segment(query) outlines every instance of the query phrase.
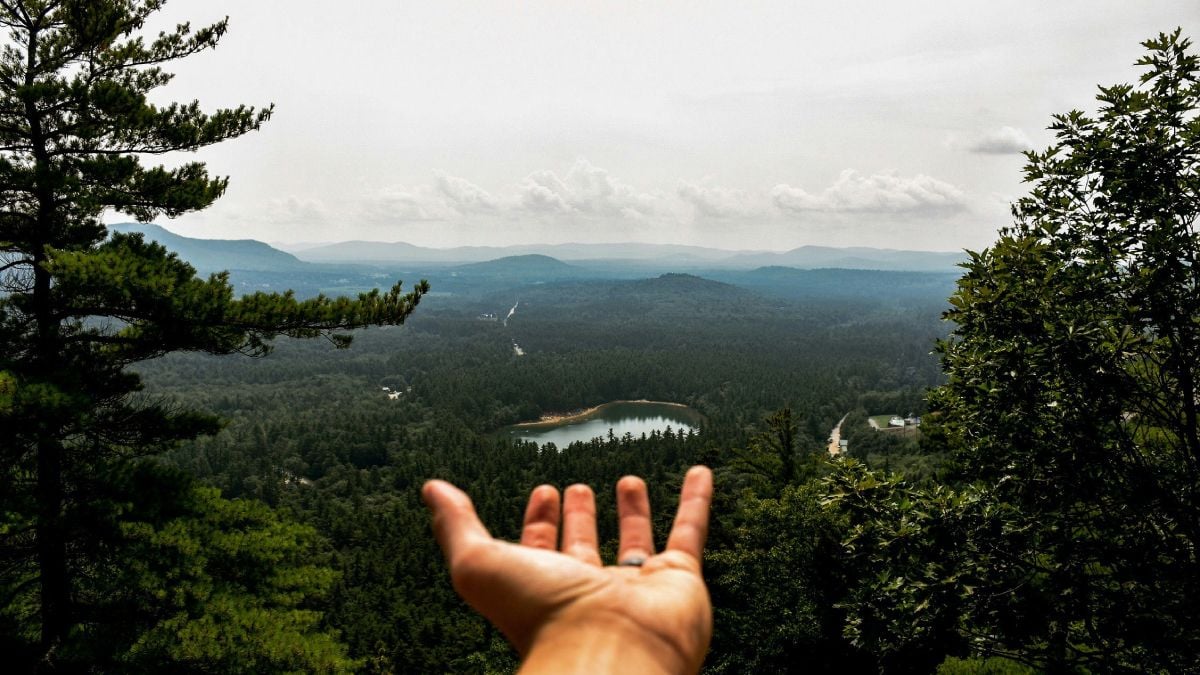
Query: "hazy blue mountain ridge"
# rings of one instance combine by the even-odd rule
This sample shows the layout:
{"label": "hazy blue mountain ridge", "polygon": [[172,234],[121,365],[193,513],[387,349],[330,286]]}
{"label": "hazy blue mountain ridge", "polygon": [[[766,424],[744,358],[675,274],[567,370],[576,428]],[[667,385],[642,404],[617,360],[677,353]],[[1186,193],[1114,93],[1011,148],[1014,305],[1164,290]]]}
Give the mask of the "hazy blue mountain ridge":
{"label": "hazy blue mountain ridge", "polygon": [[156,224],[123,223],[108,226],[117,232],[140,232],[178,254],[203,271],[234,269],[269,271],[300,270],[313,263],[328,263],[384,266],[425,264],[436,267],[512,259],[496,268],[508,266],[515,270],[524,265],[535,265],[535,258],[552,259],[560,263],[587,263],[585,267],[595,269],[597,265],[652,267],[657,264],[664,269],[751,269],[768,266],[919,271],[956,271],[956,265],[967,257],[961,252],[932,252],[861,247],[839,248],[819,246],[804,246],[786,252],[732,251],[693,246],[637,243],[527,245],[501,247],[463,247],[440,249],[422,247],[402,242],[386,243],[382,242],[350,241],[296,250],[294,255],[256,240],[197,239],[176,234]]}
{"label": "hazy blue mountain ridge", "polygon": [[588,271],[549,256],[538,254],[525,254],[527,255],[508,256],[486,261],[466,264],[448,268],[449,273],[456,274],[510,276],[540,276],[558,278],[586,275]]}
{"label": "hazy blue mountain ridge", "polygon": [[[693,247],[630,244],[541,246],[572,255],[588,251],[606,254],[648,255],[658,251],[659,258],[586,259],[569,262],[540,253],[501,256],[481,261],[456,264],[432,262],[423,263],[307,262],[257,240],[210,240],[185,237],[153,224],[123,224],[110,227],[117,232],[140,232],[194,265],[202,273],[228,270],[239,293],[293,289],[299,297],[353,294],[374,288],[387,288],[400,279],[410,286],[420,279],[428,279],[434,288],[430,300],[440,296],[487,298],[498,292],[506,298],[526,295],[537,285],[556,286],[564,282],[643,280],[656,295],[666,292],[680,299],[687,295],[703,297],[725,286],[718,294],[729,300],[728,289],[791,301],[805,301],[813,297],[857,299],[901,307],[949,296],[959,272],[952,264],[956,254],[860,248],[805,247],[784,253],[735,253],[710,249],[697,249],[728,256],[724,261],[698,258]],[[505,252],[525,247],[490,248],[452,249],[459,255]],[[796,264],[743,267],[760,260],[791,260]],[[891,268],[900,264],[933,271],[898,271]],[[639,285],[623,286],[620,292],[637,294]],[[404,244],[393,245],[412,251],[432,250]],[[551,292],[565,292],[561,286]]]}
{"label": "hazy blue mountain ridge", "polygon": [[637,261],[671,258],[680,262],[703,262],[722,259],[731,255],[731,251],[684,245],[628,243],[596,244],[542,244],[495,247],[487,246],[471,246],[447,248],[428,248],[401,242],[348,241],[329,244],[291,248],[292,252],[302,259],[315,262],[420,263],[460,263],[481,262],[504,257],[538,254],[571,261],[616,259]]}
{"label": "hazy blue mountain ridge", "polygon": [[694,246],[634,243],[527,245],[492,247],[425,248],[402,242],[395,243],[352,241],[293,250],[299,258],[314,262],[405,263],[469,263],[523,255],[543,255],[575,263],[589,261],[619,264],[665,263],[677,268],[715,267],[748,269],[776,265],[806,268],[831,268],[930,271],[950,271],[967,258],[963,252],[934,252],[861,247],[839,248],[819,246],[805,246],[783,252],[755,251],[732,251]]}
{"label": "hazy blue mountain ridge", "polygon": [[783,266],[795,268],[829,268],[908,271],[954,271],[958,263],[965,261],[967,257],[964,252],[935,252],[858,247],[840,248],[817,246],[805,246],[781,253],[738,253],[725,260],[729,266],[754,268],[772,266]]}
{"label": "hazy blue mountain ridge", "polygon": [[176,234],[156,224],[123,223],[107,226],[111,231],[123,233],[142,233],[147,240],[155,241],[191,264],[201,273],[207,273],[226,270],[284,271],[299,271],[313,266],[290,254],[253,239],[234,240],[190,238]]}

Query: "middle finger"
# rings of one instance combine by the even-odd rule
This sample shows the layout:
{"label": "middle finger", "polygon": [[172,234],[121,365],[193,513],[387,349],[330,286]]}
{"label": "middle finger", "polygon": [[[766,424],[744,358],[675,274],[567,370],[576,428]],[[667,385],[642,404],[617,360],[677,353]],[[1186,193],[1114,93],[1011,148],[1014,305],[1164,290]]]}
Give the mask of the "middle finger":
{"label": "middle finger", "polygon": [[594,494],[588,485],[576,484],[568,487],[565,492],[563,509],[562,552],[589,564],[600,565]]}
{"label": "middle finger", "polygon": [[637,476],[626,476],[617,483],[617,505],[620,540],[617,562],[628,561],[639,558],[643,560],[653,555],[654,550],[650,506],[645,482]]}

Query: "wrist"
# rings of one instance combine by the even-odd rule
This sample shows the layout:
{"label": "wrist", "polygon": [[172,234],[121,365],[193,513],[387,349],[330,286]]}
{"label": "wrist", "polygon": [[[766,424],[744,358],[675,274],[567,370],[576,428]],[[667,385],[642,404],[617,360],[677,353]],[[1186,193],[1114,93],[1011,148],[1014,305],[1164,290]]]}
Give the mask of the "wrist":
{"label": "wrist", "polygon": [[539,631],[528,649],[519,671],[523,675],[550,673],[569,675],[573,673],[583,674],[628,673],[674,675],[698,672],[699,660],[692,664],[680,650],[662,637],[634,623],[625,617],[617,616],[592,619],[575,623],[555,622]]}

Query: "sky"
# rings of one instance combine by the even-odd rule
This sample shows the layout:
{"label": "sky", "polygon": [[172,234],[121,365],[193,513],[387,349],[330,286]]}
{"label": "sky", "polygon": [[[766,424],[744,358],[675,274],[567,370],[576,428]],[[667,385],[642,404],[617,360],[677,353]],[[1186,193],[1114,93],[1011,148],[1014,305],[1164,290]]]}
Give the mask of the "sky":
{"label": "sky", "polygon": [[1097,86],[1137,81],[1141,41],[1177,27],[1200,40],[1200,6],[1193,0],[1129,0],[836,2],[574,1],[346,0],[171,0],[147,30],[156,31],[188,20],[196,27],[229,16],[230,29],[218,48],[173,64],[176,80],[154,94],[157,102],[198,100],[206,108],[275,104],[274,117],[259,131],[167,162],[205,160],[211,173],[232,179],[225,197],[205,211],[157,222],[183,235],[204,238],[251,238],[292,245],[357,239],[437,246],[629,241],[688,244],[730,249],[785,250],[809,244],[953,251],[986,247],[1009,220],[1009,204],[1024,193],[1021,150],[1049,146],[1052,115],[1074,109],[1094,111]]}

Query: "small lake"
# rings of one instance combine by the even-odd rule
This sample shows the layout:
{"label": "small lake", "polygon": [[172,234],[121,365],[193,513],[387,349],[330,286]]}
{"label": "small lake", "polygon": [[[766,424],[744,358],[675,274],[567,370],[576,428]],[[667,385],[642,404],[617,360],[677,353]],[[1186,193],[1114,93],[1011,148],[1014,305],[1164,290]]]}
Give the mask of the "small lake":
{"label": "small lake", "polygon": [[500,430],[499,434],[505,437],[544,444],[553,443],[561,449],[576,441],[589,441],[598,437],[607,437],[610,431],[618,438],[628,433],[636,437],[656,431],[663,432],[670,426],[672,433],[698,431],[702,416],[696,411],[686,406],[660,402],[622,401],[606,404],[584,414],[559,421],[507,427]]}

